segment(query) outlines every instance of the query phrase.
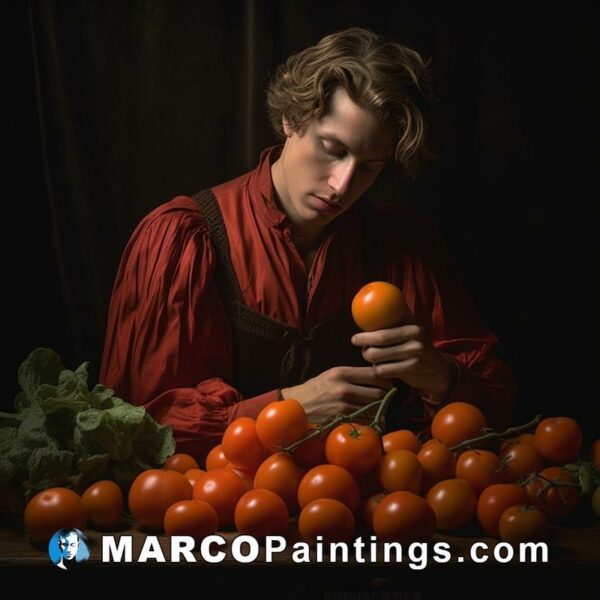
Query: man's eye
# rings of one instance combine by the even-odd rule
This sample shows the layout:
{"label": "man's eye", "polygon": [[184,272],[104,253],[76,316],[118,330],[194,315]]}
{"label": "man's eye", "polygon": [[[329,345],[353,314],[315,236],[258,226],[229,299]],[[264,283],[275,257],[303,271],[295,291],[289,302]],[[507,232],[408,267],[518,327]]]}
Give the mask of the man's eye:
{"label": "man's eye", "polygon": [[328,148],[323,141],[320,141],[320,146],[323,151],[327,154],[331,156],[333,156],[337,158],[341,158],[345,155],[345,151],[343,150],[336,150],[332,148]]}

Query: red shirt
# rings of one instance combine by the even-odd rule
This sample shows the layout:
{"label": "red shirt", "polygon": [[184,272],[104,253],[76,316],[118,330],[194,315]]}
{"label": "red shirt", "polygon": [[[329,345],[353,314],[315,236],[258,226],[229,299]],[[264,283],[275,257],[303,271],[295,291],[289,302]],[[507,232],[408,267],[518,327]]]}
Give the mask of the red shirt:
{"label": "red shirt", "polygon": [[[215,284],[215,254],[202,216],[193,198],[178,196],[149,213],[137,226],[126,248],[118,270],[110,304],[100,381],[126,400],[145,407],[157,421],[172,426],[179,451],[201,456],[214,446],[229,423],[238,416],[256,416],[264,406],[281,398],[279,389],[267,390],[260,396],[246,399],[228,383],[232,380],[232,353],[228,318]],[[349,305],[361,285],[361,227],[355,210],[349,209],[329,225],[309,273],[292,241],[289,220],[275,202],[270,168],[280,151],[280,146],[263,151],[257,168],[236,179],[213,188],[225,223],[233,267],[246,303],[251,309],[304,331]],[[386,247],[381,267],[382,277],[402,288],[408,305],[438,350],[453,356],[457,365],[457,376],[443,403],[460,400],[478,405],[486,414],[489,426],[504,427],[510,423],[518,390],[511,370],[495,356],[496,337],[481,324],[468,297],[445,268],[428,224],[412,208],[399,207],[383,210],[380,228]]]}

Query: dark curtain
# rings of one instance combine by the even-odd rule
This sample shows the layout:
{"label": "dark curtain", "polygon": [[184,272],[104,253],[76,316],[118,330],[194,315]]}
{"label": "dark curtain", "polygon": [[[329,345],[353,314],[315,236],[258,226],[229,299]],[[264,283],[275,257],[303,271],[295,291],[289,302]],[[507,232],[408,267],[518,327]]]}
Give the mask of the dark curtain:
{"label": "dark curtain", "polygon": [[7,3],[5,26],[6,130],[8,192],[3,204],[5,231],[3,238],[8,298],[4,409],[11,409],[18,366],[33,348],[44,345],[56,349],[70,369],[89,360],[93,384],[97,379],[109,296],[121,253],[138,220],[152,208],[178,194],[191,193],[239,175],[256,165],[260,150],[276,141],[266,119],[263,90],[279,62],[330,32],[350,26],[365,26],[404,42],[432,59],[437,89],[436,132],[441,156],[414,185],[384,179],[374,192],[416,201],[437,221],[488,326],[501,338],[500,355],[515,369],[521,386],[520,420],[539,412],[547,416],[562,413],[582,419],[590,435],[598,435],[596,370],[598,310],[596,182],[600,57],[592,13],[586,3],[475,3],[278,1],[35,1]]}

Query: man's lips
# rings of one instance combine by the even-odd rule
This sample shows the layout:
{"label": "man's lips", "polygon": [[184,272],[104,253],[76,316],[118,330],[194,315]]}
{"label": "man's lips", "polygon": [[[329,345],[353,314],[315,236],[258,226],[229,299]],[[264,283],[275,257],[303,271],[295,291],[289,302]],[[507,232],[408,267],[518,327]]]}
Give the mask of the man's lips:
{"label": "man's lips", "polygon": [[312,195],[321,200],[329,205],[334,208],[339,208],[340,206],[339,202],[333,201],[332,199],[318,195],[314,194]]}

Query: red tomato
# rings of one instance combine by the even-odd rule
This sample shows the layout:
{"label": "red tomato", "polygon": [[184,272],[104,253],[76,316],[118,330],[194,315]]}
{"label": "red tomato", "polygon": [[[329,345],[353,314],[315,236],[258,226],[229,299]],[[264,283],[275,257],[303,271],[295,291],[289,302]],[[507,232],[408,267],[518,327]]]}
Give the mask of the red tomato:
{"label": "red tomato", "polygon": [[253,489],[244,494],[237,503],[234,515],[235,525],[238,532],[260,538],[270,535],[282,535],[288,527],[289,513],[286,504],[282,498],[270,490],[262,489]]}
{"label": "red tomato", "polygon": [[581,495],[581,489],[576,484],[574,477],[567,471],[557,466],[551,466],[540,471],[538,479],[527,485],[527,493],[532,504],[541,509],[551,521],[561,519],[573,513],[579,502]]}
{"label": "red tomato", "polygon": [[216,468],[206,472],[196,483],[193,489],[193,499],[207,502],[217,511],[220,529],[231,527],[234,523],[234,512],[236,504],[243,494],[248,491],[246,485],[238,474],[232,470],[223,468]]}
{"label": "red tomato", "polygon": [[164,523],[164,516],[169,507],[176,502],[191,499],[192,493],[192,488],[186,477],[180,472],[151,469],[143,472],[135,479],[130,488],[128,499],[129,508],[132,515],[143,527],[156,530],[162,530]]}
{"label": "red tomato", "polygon": [[507,446],[502,450],[499,456],[501,461],[507,482],[516,482],[524,478],[529,474],[538,472],[544,467],[544,459],[538,448],[533,443],[516,443]]}
{"label": "red tomato", "polygon": [[325,447],[326,456],[328,462],[342,467],[349,471],[355,478],[366,474],[375,468],[381,460],[382,454],[381,443],[378,435],[371,427],[353,423],[344,423],[334,428],[327,437]]}
{"label": "red tomato", "polygon": [[191,455],[183,453],[176,453],[167,459],[163,467],[166,470],[171,470],[179,472],[183,474],[188,470],[193,469],[198,469],[199,467],[198,463]]}
{"label": "red tomato", "polygon": [[229,462],[223,451],[222,444],[219,444],[211,449],[206,458],[205,466],[207,471],[217,468],[222,468],[226,467]]}
{"label": "red tomato", "polygon": [[357,325],[364,331],[373,331],[392,327],[399,324],[405,317],[407,313],[407,308],[403,293],[399,288],[389,282],[378,281],[369,283],[360,289],[354,297],[351,306],[352,316]]}
{"label": "red tomato", "polygon": [[547,536],[547,517],[542,511],[535,507],[523,504],[507,508],[501,515],[499,523],[499,535],[501,540],[510,543],[515,543],[544,540]]}
{"label": "red tomato", "polygon": [[246,469],[242,468],[236,466],[229,462],[225,467],[225,469],[230,470],[236,473],[242,480],[245,486],[248,491],[254,487],[254,480],[256,469],[254,468],[250,469]]}
{"label": "red tomato", "polygon": [[455,458],[448,446],[436,440],[429,440],[417,454],[417,457],[423,468],[425,476],[425,487],[428,488],[436,483],[445,479],[453,478],[455,474]]}
{"label": "red tomato", "polygon": [[523,433],[525,434],[520,434],[514,438],[506,439],[502,444],[500,450],[501,452],[512,446],[516,444],[528,444],[535,445],[535,438],[534,434],[530,433]]}
{"label": "red tomato", "polygon": [[223,435],[222,442],[222,449],[224,454],[228,461],[237,467],[244,469],[256,469],[265,459],[269,454],[261,442],[257,434],[257,425],[253,418],[247,417],[240,417],[232,421],[226,429]]}
{"label": "red tomato", "polygon": [[294,461],[290,456],[284,453],[277,453],[268,457],[259,467],[255,475],[253,485],[256,488],[266,489],[272,491],[283,499],[287,506],[288,510],[291,514],[295,513],[298,509],[298,488],[305,473]]}
{"label": "red tomato", "polygon": [[436,484],[429,490],[426,497],[436,516],[437,529],[451,531],[464,527],[474,516],[477,504],[477,497],[470,484],[462,479],[447,479]]}
{"label": "red tomato", "polygon": [[382,460],[379,466],[379,479],[383,489],[389,492],[394,491],[404,490],[419,494],[421,491],[423,479],[423,469],[419,460],[415,454],[407,450],[396,450],[385,455]]}
{"label": "red tomato", "polygon": [[373,519],[373,528],[380,541],[395,542],[408,545],[413,542],[428,542],[433,536],[436,525],[435,513],[430,505],[424,498],[407,491],[397,491],[389,494],[381,500],[374,512]]}
{"label": "red tomato", "polygon": [[315,467],[308,471],[301,480],[298,490],[298,501],[301,508],[303,508],[312,501],[323,498],[332,498],[338,500],[347,505],[353,513],[358,508],[360,497],[359,487],[356,481],[348,471],[343,468],[336,465],[330,465],[326,464]]}
{"label": "red tomato", "polygon": [[486,420],[480,409],[473,405],[463,402],[453,402],[441,408],[435,415],[432,421],[431,428],[432,436],[450,447],[452,447],[466,440],[475,438],[481,436],[484,430],[487,426]]}
{"label": "red tomato", "polygon": [[382,438],[383,452],[388,453],[394,450],[402,449],[410,451],[416,454],[421,450],[422,445],[417,438],[414,432],[404,429],[406,430],[399,430],[387,433]]}
{"label": "red tomato", "polygon": [[305,540],[311,542],[316,541],[317,536],[323,536],[323,543],[340,542],[347,542],[353,537],[355,522],[353,514],[347,506],[338,500],[330,498],[322,498],[311,501],[303,508],[299,516],[298,525],[300,536]]}
{"label": "red tomato", "polygon": [[[300,466],[308,469],[326,463],[327,461],[325,451],[325,435],[319,435],[302,443],[294,450],[293,455],[294,461]],[[316,424],[309,424],[306,435],[311,433],[320,426]]]}
{"label": "red tomato", "polygon": [[287,399],[271,403],[260,412],[256,421],[256,430],[259,438],[263,445],[271,451],[276,452],[297,442],[306,435],[308,428],[308,419],[301,403],[293,399]]}
{"label": "red tomato", "polygon": [[377,467],[368,473],[355,479],[359,487],[361,498],[369,497],[376,493],[383,491],[379,475],[379,464]]}
{"label": "red tomato", "polygon": [[509,507],[524,503],[527,503],[528,498],[525,490],[515,484],[504,484],[500,483],[489,486],[484,490],[479,497],[477,507],[477,516],[479,523],[484,531],[489,535],[493,537],[499,537],[499,521],[502,514]]}
{"label": "red tomato", "polygon": [[164,521],[164,526],[165,534],[171,536],[190,536],[197,540],[201,540],[209,535],[213,535],[218,530],[218,517],[215,509],[206,502],[198,500],[187,500],[177,502],[169,507],[165,514]]}
{"label": "red tomato", "polygon": [[362,520],[365,526],[371,531],[373,530],[373,516],[375,511],[377,507],[386,495],[385,493],[381,492],[371,496],[364,502],[361,513]]}
{"label": "red tomato", "polygon": [[206,471],[197,468],[193,468],[186,471],[184,475],[188,480],[193,488],[196,482]]}
{"label": "red tomato", "polygon": [[564,464],[576,458],[581,448],[583,438],[582,431],[578,423],[573,419],[569,417],[555,417],[553,418],[547,418],[541,421],[536,428],[535,433],[535,443],[543,456],[549,460],[558,463]]}
{"label": "red tomato", "polygon": [[81,499],[89,519],[96,527],[104,529],[109,529],[118,527],[122,521],[123,511],[123,495],[121,489],[115,482],[107,480],[101,480],[89,486],[82,496]]}
{"label": "red tomato", "polygon": [[85,529],[87,518],[85,509],[80,496],[70,489],[59,487],[54,487],[38,493],[26,505],[24,515],[24,526],[32,541],[42,544],[46,544],[57,530],[67,528]]}
{"label": "red tomato", "polygon": [[488,486],[504,482],[504,475],[501,469],[499,456],[494,453],[486,450],[470,450],[462,453],[459,457],[456,466],[456,477],[465,480],[470,484],[477,496]]}

